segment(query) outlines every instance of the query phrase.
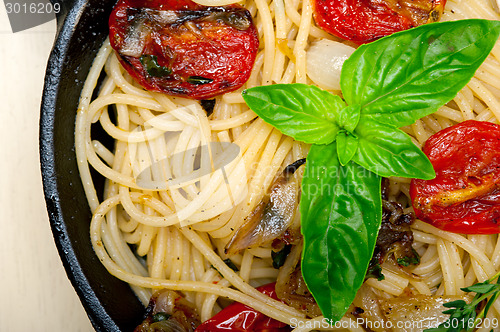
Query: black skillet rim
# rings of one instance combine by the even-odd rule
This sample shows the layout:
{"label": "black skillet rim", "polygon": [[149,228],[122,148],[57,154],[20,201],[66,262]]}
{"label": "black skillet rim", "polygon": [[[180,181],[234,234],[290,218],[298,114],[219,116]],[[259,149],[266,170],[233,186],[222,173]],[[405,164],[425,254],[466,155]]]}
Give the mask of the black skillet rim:
{"label": "black skillet rim", "polygon": [[[57,16],[58,32],[47,66],[41,107],[39,140],[41,169],[44,193],[51,227],[55,243],[67,274],[82,303],[93,326],[98,331],[132,331],[140,320],[144,309],[127,284],[109,275],[94,253],[90,244],[88,225],[82,226],[76,223],[89,222],[90,212],[78,174],[74,152],[74,123],[79,95],[90,64],[107,34],[107,18],[115,1],[89,0],[59,0],[62,10]],[[87,234],[81,234],[82,227],[87,230]],[[76,63],[75,58],[82,61],[83,65]]]}

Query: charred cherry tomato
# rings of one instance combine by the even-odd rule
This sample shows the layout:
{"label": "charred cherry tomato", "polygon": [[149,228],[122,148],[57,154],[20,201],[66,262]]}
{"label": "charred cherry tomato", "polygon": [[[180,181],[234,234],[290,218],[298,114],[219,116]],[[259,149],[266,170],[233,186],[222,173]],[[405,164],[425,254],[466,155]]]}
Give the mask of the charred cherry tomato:
{"label": "charred cherry tomato", "polygon": [[359,44],[369,42],[396,32],[404,30],[427,23],[438,21],[443,11],[446,0],[313,0],[314,12],[314,18],[318,26],[330,33],[344,39],[350,40]]}
{"label": "charred cherry tomato", "polygon": [[250,13],[238,4],[221,7],[205,7],[188,0],[120,0],[114,8],[109,20],[111,45],[116,51],[123,66],[145,89],[195,99],[207,99],[223,93],[238,89],[246,82],[250,75],[258,49],[259,42],[257,32]]}
{"label": "charred cherry tomato", "polygon": [[410,194],[413,206],[417,217],[441,229],[457,233],[478,234],[500,233],[500,126],[492,123],[469,120],[440,131],[429,138],[425,144],[423,151],[429,158],[436,172],[436,178],[432,180],[412,180],[410,188]]}
{"label": "charred cherry tomato", "polygon": [[[291,328],[287,325],[274,319],[270,318],[259,312],[247,306],[240,303],[233,303],[205,322],[198,326],[195,332],[208,332],[225,331],[244,332],[248,331],[257,332],[280,332],[291,331]],[[261,292],[277,300],[278,299],[275,292],[275,283],[272,283],[256,288]]]}

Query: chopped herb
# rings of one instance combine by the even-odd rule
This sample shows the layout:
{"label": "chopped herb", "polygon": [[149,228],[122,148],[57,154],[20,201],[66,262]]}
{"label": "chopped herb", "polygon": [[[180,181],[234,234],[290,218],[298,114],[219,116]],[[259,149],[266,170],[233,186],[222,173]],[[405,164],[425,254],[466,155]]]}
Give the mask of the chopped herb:
{"label": "chopped herb", "polygon": [[158,312],[152,316],[154,322],[157,322],[167,320],[169,319],[171,315],[167,313],[163,312]]}
{"label": "chopped herb", "polygon": [[[226,265],[234,271],[239,271],[238,267],[228,258],[223,261]],[[211,266],[212,268],[219,272],[220,275],[220,271],[218,271],[212,264]]]}
{"label": "chopped herb", "polygon": [[144,67],[146,71],[150,76],[157,77],[164,77],[169,75],[172,74],[172,70],[170,68],[162,66],[158,64],[157,56],[153,55],[142,55],[140,58],[140,62]]}
{"label": "chopped herb", "polygon": [[208,84],[214,81],[212,80],[214,79],[207,78],[200,76],[191,76],[187,78],[187,82],[192,84],[199,85]]}
{"label": "chopped herb", "polygon": [[273,266],[275,269],[279,269],[285,262],[287,257],[291,250],[292,245],[285,245],[279,252],[271,251],[271,255],[273,262]]}
{"label": "chopped herb", "polygon": [[239,271],[238,267],[228,258],[229,259],[225,259],[224,262],[226,265],[234,271]]}
{"label": "chopped herb", "polygon": [[410,264],[410,258],[408,257],[405,257],[401,258],[397,258],[397,261],[398,265],[405,266],[403,267],[408,267]]}
{"label": "chopped herb", "polygon": [[410,265],[418,265],[420,262],[420,257],[417,252],[413,249],[414,255],[415,256],[406,256],[402,258],[397,258],[397,263],[402,266],[407,267]]}
{"label": "chopped herb", "polygon": [[379,281],[381,281],[385,279],[385,277],[382,272],[382,269],[380,265],[376,260],[372,259],[372,261],[370,261],[370,264],[365,277],[365,280],[369,278],[375,278]]}

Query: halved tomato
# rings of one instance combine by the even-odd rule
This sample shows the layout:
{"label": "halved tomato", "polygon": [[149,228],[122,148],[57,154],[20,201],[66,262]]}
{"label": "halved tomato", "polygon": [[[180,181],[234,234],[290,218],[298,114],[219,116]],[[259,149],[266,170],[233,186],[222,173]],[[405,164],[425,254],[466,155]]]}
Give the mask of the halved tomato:
{"label": "halved tomato", "polygon": [[425,144],[423,150],[433,164],[437,177],[428,181],[415,179],[411,180],[410,194],[415,213],[418,218],[441,229],[457,233],[478,234],[500,233],[500,126],[487,122],[469,120],[440,131],[429,138]]}
{"label": "halved tomato", "polygon": [[370,42],[393,33],[404,30],[427,23],[438,21],[442,14],[446,0],[313,0],[314,12],[314,18],[318,26],[328,32],[341,38],[355,42],[359,44]]}
{"label": "halved tomato", "polygon": [[123,66],[145,89],[195,99],[208,99],[220,94],[238,89],[248,80],[257,54],[259,43],[257,32],[250,13],[244,8],[238,5],[232,5],[221,7],[205,7],[188,0],[121,0],[116,5],[109,19],[111,45],[116,51]]}

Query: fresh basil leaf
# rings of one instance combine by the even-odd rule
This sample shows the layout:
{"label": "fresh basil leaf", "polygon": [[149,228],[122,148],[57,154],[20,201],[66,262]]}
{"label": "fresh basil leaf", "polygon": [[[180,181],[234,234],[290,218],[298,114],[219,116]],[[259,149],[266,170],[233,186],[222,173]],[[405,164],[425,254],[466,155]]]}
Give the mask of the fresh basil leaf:
{"label": "fresh basil leaf", "polygon": [[369,117],[362,115],[355,132],[359,142],[358,149],[352,160],[367,169],[383,177],[398,176],[398,177],[415,178],[428,180],[435,177],[435,173],[432,165],[424,153],[413,143],[408,135],[401,130],[383,124]]}
{"label": "fresh basil leaf", "polygon": [[381,177],[351,162],[344,166],[339,165],[336,144],[328,145],[312,145],[308,156],[302,184],[302,194],[300,203],[301,221],[301,230],[304,237],[304,246],[302,258],[302,273],[305,281],[325,317],[336,320],[342,317],[352,302],[365,277],[374,249],[377,236],[381,221]]}
{"label": "fresh basil leaf", "polygon": [[340,97],[320,89],[316,87],[303,84],[275,84],[277,85],[262,86],[251,88],[243,91],[242,95],[248,106],[261,118],[279,130],[284,134],[292,137],[297,140],[311,144],[328,144],[335,140],[339,127],[336,121],[338,111],[346,106]]}
{"label": "fresh basil leaf", "polygon": [[338,121],[339,127],[345,130],[350,133],[354,132],[355,129],[359,121],[361,108],[359,105],[351,105],[341,109],[338,113]]}
{"label": "fresh basil leaf", "polygon": [[500,33],[500,22],[474,19],[427,24],[391,35],[374,42],[360,46],[343,64],[341,75],[341,87],[344,98],[349,105],[362,105],[362,114],[368,114],[382,122],[398,127],[407,125],[424,116],[432,113],[449,101],[467,84],[493,47]]}
{"label": "fresh basil leaf", "polygon": [[347,165],[349,161],[351,161],[358,148],[358,139],[352,134],[343,130],[337,134],[336,142],[337,146],[338,157],[341,164],[343,166]]}

